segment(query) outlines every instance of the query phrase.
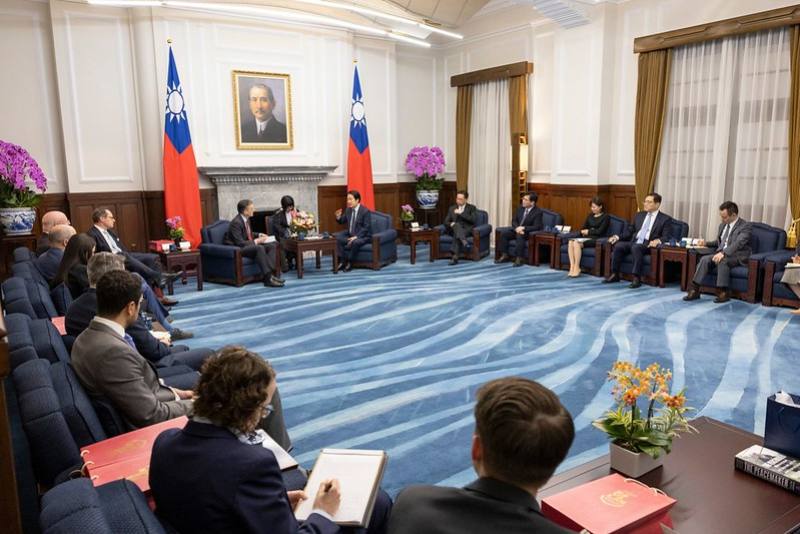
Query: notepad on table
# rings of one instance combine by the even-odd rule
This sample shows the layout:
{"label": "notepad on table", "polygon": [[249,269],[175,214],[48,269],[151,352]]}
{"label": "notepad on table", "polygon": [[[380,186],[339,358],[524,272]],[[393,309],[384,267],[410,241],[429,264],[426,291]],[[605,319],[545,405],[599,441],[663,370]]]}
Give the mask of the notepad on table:
{"label": "notepad on table", "polygon": [[372,513],[387,461],[386,451],[365,450],[323,449],[320,454],[309,477],[305,490],[308,498],[300,503],[294,513],[298,520],[306,520],[311,513],[321,483],[326,480],[336,479],[340,482],[341,502],[338,512],[333,516],[334,523],[344,526],[367,527]]}

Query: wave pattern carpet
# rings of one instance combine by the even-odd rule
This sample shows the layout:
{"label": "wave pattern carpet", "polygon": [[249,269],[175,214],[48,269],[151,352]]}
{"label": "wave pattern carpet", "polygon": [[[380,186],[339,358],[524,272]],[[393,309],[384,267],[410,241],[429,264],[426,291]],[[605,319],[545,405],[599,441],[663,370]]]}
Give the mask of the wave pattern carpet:
{"label": "wave pattern carpet", "polygon": [[416,266],[409,265],[407,247],[401,245],[399,261],[379,271],[360,270],[332,275],[328,257],[319,272],[307,261],[305,279],[297,280],[294,272],[287,274],[283,290],[252,284],[239,288],[208,283],[200,293],[190,284],[176,289],[181,302],[173,311],[176,326],[194,331],[196,337],[186,343],[192,347],[243,344],[269,360],[276,368],[286,417],[298,461],[310,467],[322,447],[386,449],[390,456],[384,487],[392,494],[411,483],[462,485],[475,478],[469,461],[475,390],[487,380],[515,374],[539,381],[557,393],[575,418],[576,439],[562,470],[606,453],[607,438],[589,424],[612,404],[606,373],[615,360],[661,364],[674,370],[674,391],[687,387],[689,403],[697,412],[762,434],[767,396],[779,389],[800,393],[800,375],[796,371],[799,321],[786,310],[734,301],[717,306],[708,295],[698,302],[684,303],[678,287],[627,289],[627,283],[606,285],[589,275],[567,280],[565,272],[542,267],[494,265],[490,258],[449,267],[446,261],[427,262],[427,247],[420,247]]}

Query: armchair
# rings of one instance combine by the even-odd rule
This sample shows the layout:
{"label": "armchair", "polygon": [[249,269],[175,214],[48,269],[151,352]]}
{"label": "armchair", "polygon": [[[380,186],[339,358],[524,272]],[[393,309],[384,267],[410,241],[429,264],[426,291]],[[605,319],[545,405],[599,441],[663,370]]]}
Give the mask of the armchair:
{"label": "armchair", "polygon": [[[200,229],[202,242],[199,248],[201,257],[204,281],[216,282],[241,286],[250,282],[263,280],[263,276],[258,265],[254,259],[243,257],[239,247],[224,244],[224,238],[229,226],[229,221],[221,219]],[[279,260],[276,264],[276,269],[280,268]]]}
{"label": "armchair", "polygon": [[[372,211],[370,214],[371,235],[372,234],[371,242],[364,245],[360,248],[353,264],[354,267],[366,267],[377,270],[397,260],[397,248],[396,241],[398,232],[394,229],[391,216],[382,212]],[[337,232],[337,236],[344,232]]]}
{"label": "armchair", "polygon": [[[516,240],[509,241],[508,252],[512,255],[522,259],[522,261],[530,265],[534,265],[536,246],[536,236],[541,234],[546,235],[553,235],[550,231],[541,230],[528,233],[528,238],[524,243],[523,250],[518,253],[516,250]],[[563,219],[561,215],[553,211],[542,208],[543,214],[543,228],[549,228],[563,224]],[[509,226],[495,228],[495,260],[499,260],[500,252],[497,246],[501,233],[510,230],[514,229]]]}
{"label": "armchair", "polygon": [[[610,220],[608,232],[606,236],[596,239],[594,247],[584,247],[582,253],[580,264],[581,270],[590,273],[595,276],[603,276],[604,272],[604,258],[605,248],[608,238],[612,235],[622,235],[628,223],[626,220],[614,215],[609,215]],[[568,234],[556,236],[556,247],[559,252],[557,256],[555,268],[561,270],[569,270],[568,239],[580,236],[579,232],[572,232]]]}
{"label": "armchair", "polygon": [[[730,288],[731,296],[754,304],[759,296],[762,272],[768,259],[780,259],[779,254],[784,252],[787,238],[786,232],[782,229],[773,227],[763,223],[751,223],[751,235],[750,244],[752,252],[747,265],[741,265],[731,269],[730,278]],[[705,293],[715,293],[717,289],[715,282],[717,276],[713,273],[706,276],[701,283],[700,292]],[[694,253],[690,254],[688,267],[690,276],[694,275],[700,254]],[[791,254],[791,250],[786,252]]]}
{"label": "armchair", "polygon": [[552,268],[555,264],[558,248],[556,241],[558,234],[553,230],[555,226],[563,225],[563,218],[561,214],[547,209],[542,209],[543,213],[543,222],[544,230],[529,233],[527,246],[528,250],[528,261],[529,265],[539,265],[542,245],[549,244],[549,263]]}
{"label": "armchair", "polygon": [[[490,250],[490,239],[492,228],[488,221],[488,213],[484,210],[477,210],[477,220],[471,236],[467,238],[467,248],[463,252],[465,258],[477,261],[489,254]],[[440,233],[439,242],[439,258],[448,258],[452,255],[451,251],[454,237],[446,234],[444,225],[439,225],[434,228]]]}
{"label": "armchair", "polygon": [[[643,259],[644,275],[641,282],[654,286],[658,284],[658,249],[654,248],[650,250],[650,254],[645,254]],[[689,225],[682,221],[673,218],[670,223],[669,236],[677,241],[688,236],[689,229]],[[627,254],[623,259],[620,268],[620,277],[627,280],[633,279],[633,259],[631,254]],[[605,275],[610,275],[611,269],[613,246],[605,239]]]}

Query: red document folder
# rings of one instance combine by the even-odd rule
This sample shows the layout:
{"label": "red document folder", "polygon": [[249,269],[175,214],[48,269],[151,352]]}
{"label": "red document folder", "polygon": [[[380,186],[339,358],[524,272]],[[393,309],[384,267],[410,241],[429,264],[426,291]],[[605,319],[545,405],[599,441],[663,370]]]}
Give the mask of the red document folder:
{"label": "red document folder", "polygon": [[145,495],[150,490],[149,483],[149,473],[150,455],[149,453],[95,468],[87,468],[91,479],[94,486],[98,486],[117,480],[126,479],[136,484]]}
{"label": "red document folder", "polygon": [[146,468],[149,464],[153,444],[157,436],[162,432],[171,428],[183,428],[189,420],[185,415],[177,418],[143,428],[92,444],[81,449],[81,455],[84,461],[84,468],[89,476],[93,478],[96,473],[102,472],[104,480],[100,482],[95,481],[95,485],[122,478],[130,478],[126,476],[118,476],[114,478],[108,478],[108,470],[98,471],[105,468],[120,465],[120,469],[132,472],[132,466],[140,465]]}
{"label": "red document folder", "polygon": [[152,252],[163,252],[162,244],[170,245],[175,243],[173,240],[150,240],[148,243],[148,249]]}
{"label": "red document folder", "polygon": [[62,336],[66,335],[65,320],[65,316],[60,316],[56,317],[51,317],[51,321],[58,331]]}
{"label": "red document folder", "polygon": [[594,534],[630,534],[661,533],[660,523],[671,526],[668,511],[676,503],[675,499],[631,479],[626,479],[616,473],[546,498],[542,499],[542,513],[552,521],[564,527],[578,532],[585,529]]}

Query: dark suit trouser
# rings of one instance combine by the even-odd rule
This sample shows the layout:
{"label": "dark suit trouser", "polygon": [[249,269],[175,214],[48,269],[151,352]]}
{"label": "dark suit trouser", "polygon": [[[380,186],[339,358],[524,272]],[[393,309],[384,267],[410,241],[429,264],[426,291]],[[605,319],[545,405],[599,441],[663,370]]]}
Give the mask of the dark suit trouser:
{"label": "dark suit trouser", "polygon": [[451,251],[454,256],[460,255],[463,244],[471,234],[471,229],[460,223],[456,222],[453,226],[445,226],[446,235],[450,235],[454,238]]}
{"label": "dark suit trouser", "polygon": [[721,288],[728,288],[730,281],[730,270],[739,265],[738,259],[725,257],[719,264],[715,264],[712,259],[714,255],[710,254],[704,256],[699,260],[693,280],[694,285],[701,285],[705,276],[716,269],[717,275],[716,287]]}
{"label": "dark suit trouser", "polygon": [[156,254],[130,252],[123,253],[125,260],[125,266],[127,270],[136,273],[140,275],[151,284],[158,285],[161,275],[161,266]]}
{"label": "dark suit trouser", "polygon": [[255,259],[261,271],[264,276],[272,275],[275,271],[276,260],[275,255],[275,247],[269,244],[265,245],[249,245],[241,248],[241,253],[243,257],[251,258]]}
{"label": "dark suit trouser", "polygon": [[214,354],[213,349],[205,348],[190,349],[184,345],[175,345],[171,347],[171,353],[163,358],[154,362],[157,367],[163,367],[175,365],[185,365],[195,370],[199,371],[202,365],[207,358]]}
{"label": "dark suit trouser", "polygon": [[611,273],[619,273],[622,262],[629,252],[631,254],[633,261],[632,275],[642,278],[642,271],[644,264],[643,260],[645,255],[650,253],[649,248],[646,244],[641,244],[630,241],[621,241],[616,243],[613,250]]}
{"label": "dark suit trouser", "polygon": [[341,233],[336,236],[337,240],[337,252],[339,261],[354,262],[361,247],[366,244],[371,240],[367,238],[357,238],[348,244],[347,240],[351,237],[349,234]]}
{"label": "dark suit trouser", "polygon": [[500,240],[497,245],[501,254],[508,254],[508,247],[509,243],[513,238],[515,241],[515,253],[510,255],[518,257],[521,257],[527,240],[527,237],[524,232],[522,235],[516,233],[515,229],[508,229],[510,230],[505,230],[500,233]]}

